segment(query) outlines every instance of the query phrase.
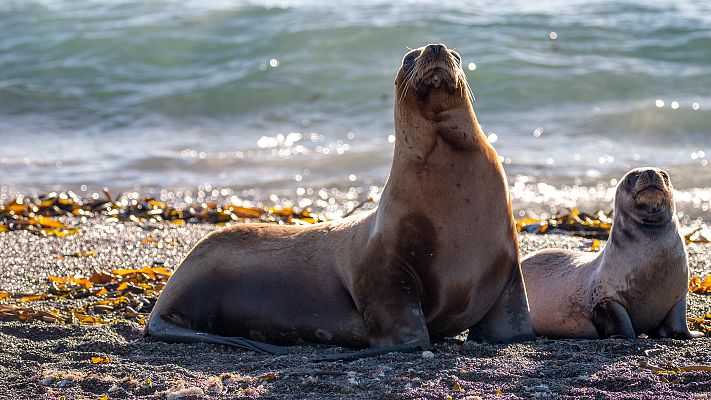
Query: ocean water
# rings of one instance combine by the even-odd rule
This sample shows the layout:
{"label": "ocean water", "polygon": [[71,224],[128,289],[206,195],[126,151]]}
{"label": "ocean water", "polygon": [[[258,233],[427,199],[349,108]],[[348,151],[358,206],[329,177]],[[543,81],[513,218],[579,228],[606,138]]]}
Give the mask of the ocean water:
{"label": "ocean water", "polygon": [[670,169],[680,208],[688,218],[711,218],[711,1],[527,1],[501,2],[277,1],[3,0],[0,4],[0,196],[68,189],[91,192],[107,186],[114,192],[135,191],[192,197],[225,195],[240,199],[298,199],[298,206],[349,207],[384,185],[392,156],[394,77],[406,49],[438,41],[460,52],[474,94],[476,114],[500,155],[508,175],[517,212],[550,213],[565,207],[609,208],[616,181],[630,167],[652,165]]}

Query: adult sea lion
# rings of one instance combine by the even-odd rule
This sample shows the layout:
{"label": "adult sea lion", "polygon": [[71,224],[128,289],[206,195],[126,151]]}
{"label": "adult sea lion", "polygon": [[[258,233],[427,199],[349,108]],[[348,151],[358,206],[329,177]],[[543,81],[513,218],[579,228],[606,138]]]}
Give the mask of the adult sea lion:
{"label": "adult sea lion", "polygon": [[686,297],[688,289],[688,262],[684,241],[679,232],[670,178],[665,171],[655,168],[637,168],[627,173],[617,186],[614,204],[614,218],[609,240],[601,253],[589,253],[559,249],[548,249],[536,252],[524,258],[522,264],[530,304],[534,330],[538,334],[553,338],[620,338],[633,339],[643,333],[653,337],[667,337],[687,339],[703,336],[701,332],[689,331],[686,321]]}
{"label": "adult sea lion", "polygon": [[479,127],[473,111],[459,54],[440,44],[431,44],[407,53],[397,75],[395,114],[396,140],[391,172],[376,210],[335,222],[305,227],[258,224],[241,224],[215,231],[198,243],[171,277],[150,315],[146,333],[159,340],[184,342],[199,341],[226,344],[270,352],[280,352],[280,348],[266,344],[323,343],[359,348],[370,347],[379,351],[428,349],[431,338],[456,335],[469,328],[469,337],[501,342],[534,338],[520,268],[517,238],[504,173],[495,151]]}

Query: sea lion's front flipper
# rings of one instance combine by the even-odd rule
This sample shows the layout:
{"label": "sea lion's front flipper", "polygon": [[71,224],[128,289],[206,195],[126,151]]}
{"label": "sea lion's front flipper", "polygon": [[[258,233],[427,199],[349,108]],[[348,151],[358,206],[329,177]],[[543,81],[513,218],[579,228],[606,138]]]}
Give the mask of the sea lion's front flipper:
{"label": "sea lion's front flipper", "polygon": [[288,354],[288,350],[283,347],[256,341],[240,337],[225,337],[192,330],[167,321],[160,317],[155,317],[150,319],[148,327],[146,331],[147,335],[159,340],[167,342],[187,343],[204,342],[214,344],[218,344],[236,347],[261,353],[280,355]]}
{"label": "sea lion's front flipper", "polygon": [[696,331],[690,331],[687,325],[686,317],[687,313],[686,294],[681,300],[674,305],[657,331],[655,336],[662,337],[668,337],[678,339],[691,339],[705,336],[702,332]]}
{"label": "sea lion's front flipper", "polygon": [[430,349],[429,335],[421,308],[420,303],[412,303],[398,304],[398,300],[404,300],[389,297],[385,295],[376,300],[368,303],[363,312],[365,322],[370,338],[371,348],[359,351],[331,354],[311,359],[315,362],[336,361],[351,361],[363,358],[373,357],[395,352],[411,352]]}
{"label": "sea lion's front flipper", "polygon": [[504,290],[496,302],[483,318],[474,326],[469,328],[469,332],[467,340],[499,342],[510,342],[534,340],[535,336],[533,329],[524,285],[520,269],[517,263]]}
{"label": "sea lion's front flipper", "polygon": [[416,345],[425,349],[429,348],[430,338],[421,302],[424,293],[422,275],[428,271],[435,253],[436,234],[433,224],[425,216],[414,214],[400,220],[392,235],[378,235],[371,239],[365,252],[366,256],[355,275],[352,293],[354,303],[362,317],[369,339],[370,349],[386,349],[401,345]]}
{"label": "sea lion's front flipper", "polygon": [[605,299],[594,306],[593,310],[592,321],[598,333],[601,338],[609,338],[634,340],[637,336],[635,332],[629,315],[626,309],[619,303],[610,299]]}

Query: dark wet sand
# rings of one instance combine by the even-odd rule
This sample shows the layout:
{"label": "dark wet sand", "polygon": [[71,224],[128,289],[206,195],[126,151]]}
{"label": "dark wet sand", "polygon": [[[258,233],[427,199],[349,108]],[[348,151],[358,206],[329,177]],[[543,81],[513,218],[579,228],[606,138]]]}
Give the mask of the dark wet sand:
{"label": "dark wet sand", "polygon": [[[0,322],[0,398],[101,398],[175,398],[181,395],[215,398],[256,397],[271,398],[466,398],[488,397],[511,398],[549,397],[568,398],[711,398],[711,372],[687,372],[672,376],[658,375],[641,365],[646,363],[675,365],[711,364],[711,337],[688,341],[642,339],[632,342],[617,340],[584,341],[580,340],[553,341],[540,339],[534,342],[511,345],[436,343],[432,353],[393,354],[347,363],[312,363],[309,358],[337,349],[314,346],[294,346],[288,356],[265,356],[220,346],[201,344],[166,344],[142,338],[140,324],[129,322],[100,325],[63,325],[38,322],[29,323],[6,319]],[[94,269],[129,268],[160,261],[173,270],[193,244],[216,227],[207,225],[166,226],[153,230],[146,230],[132,223],[107,223],[97,218],[82,225],[82,233],[64,238],[44,238],[25,232],[0,233],[0,290],[31,293],[45,291],[47,275],[91,274]],[[590,246],[590,240],[556,235],[539,236],[524,234],[520,238],[522,254],[546,247],[584,248]],[[711,274],[711,244],[694,244],[689,247],[692,274]],[[691,294],[689,298],[689,314],[696,317],[711,310],[711,296]],[[56,255],[73,253],[81,250],[97,251],[96,257],[58,259]],[[94,365],[89,360],[97,356],[109,356],[110,363]],[[157,238],[159,242],[141,243],[147,237]]]}

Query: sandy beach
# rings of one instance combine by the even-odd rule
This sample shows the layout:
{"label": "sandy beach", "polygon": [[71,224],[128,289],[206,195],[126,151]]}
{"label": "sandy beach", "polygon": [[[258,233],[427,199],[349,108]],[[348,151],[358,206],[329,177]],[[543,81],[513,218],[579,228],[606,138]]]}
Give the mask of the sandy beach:
{"label": "sandy beach", "polygon": [[[692,341],[642,339],[632,342],[621,340],[537,340],[533,342],[506,345],[448,342],[436,343],[432,352],[387,355],[353,362],[311,362],[314,357],[344,349],[315,346],[293,346],[288,356],[267,356],[215,345],[197,344],[166,344],[143,338],[141,324],[130,321],[93,325],[23,322],[11,317],[0,320],[0,337],[4,347],[0,355],[0,398],[175,398],[182,396],[218,398],[429,398],[528,398],[535,397],[582,398],[708,398],[711,392],[711,374],[707,371],[685,371],[680,367],[711,364],[711,339],[707,337]],[[46,293],[49,276],[91,275],[94,271],[157,265],[173,270],[194,243],[217,226],[213,225],[141,225],[94,218],[81,223],[81,233],[61,238],[43,237],[22,231],[0,233],[0,290],[16,293]],[[590,248],[592,240],[560,235],[523,234],[519,237],[522,254],[552,246],[580,249]],[[703,276],[711,273],[710,244],[690,244],[689,249],[691,273]],[[711,310],[711,295],[689,295],[689,316],[698,317]],[[49,300],[24,304],[31,307],[56,306]],[[89,251],[96,255],[81,257],[62,256]],[[65,220],[70,226],[80,220],[71,218]]]}

